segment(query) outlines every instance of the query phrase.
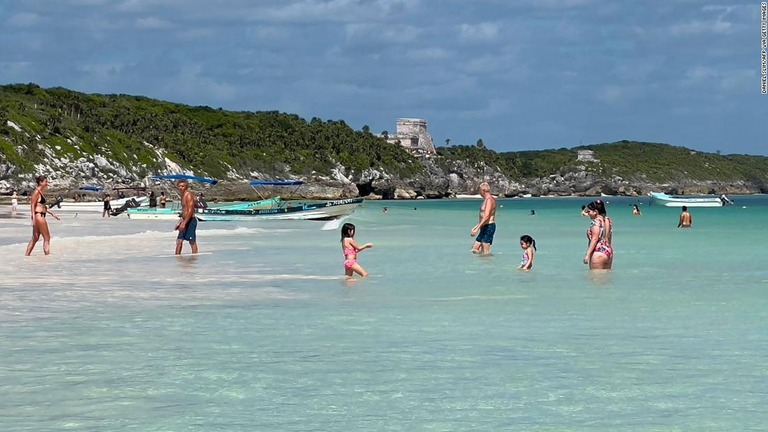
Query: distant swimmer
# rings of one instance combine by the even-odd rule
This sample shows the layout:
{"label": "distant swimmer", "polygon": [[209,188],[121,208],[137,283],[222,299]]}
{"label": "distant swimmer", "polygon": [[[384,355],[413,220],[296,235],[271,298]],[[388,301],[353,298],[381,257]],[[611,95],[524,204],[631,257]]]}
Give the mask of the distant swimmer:
{"label": "distant swimmer", "polygon": [[634,203],[632,213],[635,216],[639,216],[643,214],[641,212],[638,205]]}
{"label": "distant swimmer", "polygon": [[533,216],[537,215],[536,214],[536,211],[533,209],[530,210],[530,215]]}
{"label": "distant swimmer", "polygon": [[177,189],[179,190],[181,198],[181,219],[177,224],[175,228],[178,232],[175,254],[180,255],[182,250],[183,242],[188,240],[193,254],[198,254],[198,246],[196,240],[197,219],[195,216],[195,198],[191,191],[189,191],[189,185],[188,181],[182,179],[177,182]]}
{"label": "distant swimmer", "polygon": [[388,212],[388,208],[385,206],[382,211],[384,212],[382,213],[386,213]]}
{"label": "distant swimmer", "polygon": [[367,277],[368,273],[357,261],[357,254],[363,250],[373,248],[373,243],[367,243],[360,247],[354,240],[356,228],[354,224],[346,223],[341,227],[341,241],[344,257],[344,263],[345,275],[348,279],[354,277],[354,273],[356,273],[362,277]]}
{"label": "distant swimmer", "polygon": [[536,250],[536,242],[531,236],[527,235],[520,236],[520,245],[523,250],[523,253],[519,269],[527,271],[532,269]]}
{"label": "distant swimmer", "polygon": [[680,215],[679,222],[677,227],[680,228],[691,228],[692,226],[692,216],[688,211],[688,210],[687,206],[682,206],[682,211]]}
{"label": "distant swimmer", "polygon": [[45,256],[50,254],[50,234],[48,225],[46,219],[46,215],[49,214],[59,221],[59,217],[52,213],[46,205],[46,199],[42,192],[48,187],[48,182],[47,177],[41,175],[35,178],[37,185],[30,199],[30,207],[33,231],[31,240],[28,244],[25,255],[29,257],[41,235],[44,240],[43,248]]}
{"label": "distant swimmer", "polygon": [[496,200],[490,192],[490,185],[486,182],[482,182],[479,187],[480,194],[484,199],[479,212],[479,223],[473,227],[471,231],[472,236],[478,235],[472,248],[473,253],[479,253],[486,255],[490,253],[491,247],[495,233],[496,227],[496,222],[495,218],[496,210]]}

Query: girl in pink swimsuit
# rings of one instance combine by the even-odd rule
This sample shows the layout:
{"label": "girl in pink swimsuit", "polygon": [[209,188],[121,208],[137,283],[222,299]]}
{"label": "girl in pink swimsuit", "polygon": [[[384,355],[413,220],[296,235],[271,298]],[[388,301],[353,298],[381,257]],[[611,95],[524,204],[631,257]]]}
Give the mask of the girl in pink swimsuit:
{"label": "girl in pink swimsuit", "polygon": [[345,259],[344,262],[345,276],[348,278],[353,278],[355,272],[362,277],[367,277],[368,273],[357,261],[357,254],[363,250],[374,247],[372,243],[367,243],[361,247],[354,241],[355,227],[352,223],[345,223],[341,229],[341,243]]}
{"label": "girl in pink swimsuit", "polygon": [[520,244],[523,251],[521,262],[519,269],[528,271],[532,269],[536,248],[536,242],[531,236],[527,235],[520,236]]}
{"label": "girl in pink swimsuit", "polygon": [[586,209],[591,221],[590,227],[587,232],[587,237],[589,240],[589,245],[583,260],[584,264],[588,264],[590,269],[611,269],[613,256],[613,251],[611,243],[612,235],[612,225],[610,219],[607,218],[604,204],[600,200],[589,204]]}

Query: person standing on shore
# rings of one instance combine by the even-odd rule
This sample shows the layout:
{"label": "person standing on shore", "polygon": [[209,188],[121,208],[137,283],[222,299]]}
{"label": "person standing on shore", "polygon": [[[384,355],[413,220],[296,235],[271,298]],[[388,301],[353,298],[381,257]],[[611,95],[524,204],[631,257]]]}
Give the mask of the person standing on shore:
{"label": "person standing on shore", "polygon": [[30,256],[34,248],[41,235],[43,236],[44,242],[43,247],[45,256],[50,254],[50,234],[47,222],[45,218],[46,214],[50,214],[58,221],[59,217],[52,213],[46,205],[46,200],[42,192],[48,187],[48,182],[47,177],[41,175],[36,177],[37,186],[30,199],[30,207],[33,231],[31,240],[28,244],[25,255]]}
{"label": "person standing on shore", "polygon": [[16,190],[13,190],[11,198],[11,212],[15,214],[18,208],[18,196]]}
{"label": "person standing on shore", "polygon": [[679,222],[677,227],[680,228],[691,228],[692,224],[692,216],[688,211],[688,210],[687,206],[682,206],[682,211],[680,215]]}
{"label": "person standing on shore", "polygon": [[102,217],[110,217],[112,208],[111,207],[111,201],[110,194],[105,194],[103,201],[103,210]]}
{"label": "person standing on shore", "polygon": [[472,248],[472,252],[476,254],[479,253],[483,255],[489,255],[496,228],[495,218],[496,208],[496,200],[490,192],[490,185],[486,182],[482,182],[479,187],[480,194],[484,199],[481,205],[479,215],[479,223],[473,227],[470,234],[473,236],[477,235],[475,242]]}
{"label": "person standing on shore", "polygon": [[181,198],[181,219],[177,224],[175,228],[179,232],[177,238],[175,254],[180,255],[182,250],[183,242],[187,240],[190,244],[192,253],[197,255],[198,249],[196,238],[197,219],[195,215],[195,199],[193,194],[189,190],[189,184],[187,180],[178,180],[177,185]]}

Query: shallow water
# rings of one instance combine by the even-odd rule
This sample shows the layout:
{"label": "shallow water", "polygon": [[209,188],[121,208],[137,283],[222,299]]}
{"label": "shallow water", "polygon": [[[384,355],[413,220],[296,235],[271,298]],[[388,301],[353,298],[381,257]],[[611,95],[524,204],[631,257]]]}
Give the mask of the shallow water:
{"label": "shallow water", "polygon": [[[588,220],[579,215],[583,199],[501,199],[492,257],[476,257],[469,253],[479,200],[368,202],[347,221],[357,224],[357,241],[376,244],[360,254],[360,263],[372,274],[366,281],[344,282],[338,222],[278,221],[243,223],[201,223],[198,234],[202,255],[173,257],[173,222],[84,216],[51,222],[53,255],[44,258],[41,243],[32,257],[22,257],[30,229],[26,218],[0,218],[0,257],[5,265],[0,290],[0,430],[282,431],[417,430],[623,430],[640,431],[763,430],[766,421],[768,333],[768,249],[764,240],[768,197],[737,197],[736,207],[693,210],[694,228],[676,229],[679,210],[642,205],[643,216],[631,216],[632,198],[605,198],[614,223],[615,265],[610,273],[589,272],[582,263]],[[523,233],[533,236],[539,245],[533,272],[517,272],[521,252],[518,239]]]}

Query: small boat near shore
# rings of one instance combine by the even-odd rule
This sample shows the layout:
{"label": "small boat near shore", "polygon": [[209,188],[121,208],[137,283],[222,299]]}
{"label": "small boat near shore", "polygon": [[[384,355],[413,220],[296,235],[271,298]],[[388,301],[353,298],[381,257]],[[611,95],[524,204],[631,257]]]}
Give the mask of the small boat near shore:
{"label": "small boat near shore", "polygon": [[719,196],[715,195],[670,195],[658,192],[650,192],[651,204],[660,205],[668,207],[721,207],[734,204],[725,194]]}
{"label": "small boat near shore", "polygon": [[[78,194],[85,196],[88,194],[98,194],[98,200],[94,201],[73,201],[61,199],[57,199],[50,207],[55,208],[58,213],[70,214],[73,213],[96,213],[101,214],[104,208],[103,196],[105,192],[101,186],[83,186],[78,189]],[[134,206],[146,205],[148,198],[147,196],[138,196],[120,198],[111,200],[110,204],[112,208],[116,208],[121,207],[129,203]],[[127,187],[125,188],[115,188],[114,190],[120,192],[124,190],[129,190],[138,194],[146,189],[142,187]]]}
{"label": "small boat near shore", "polygon": [[286,181],[254,180],[249,183],[263,199],[248,208],[217,207],[204,209],[202,212],[198,212],[198,217],[204,220],[215,221],[271,220],[333,220],[349,215],[360,205],[365,201],[363,197],[334,200],[308,200],[304,201],[292,200],[284,200],[279,196],[267,197],[259,190],[274,187],[286,187],[297,186],[291,195],[295,195],[296,190],[305,183],[301,181]]}
{"label": "small boat near shore", "polygon": [[[249,183],[259,194],[262,199],[258,201],[224,204],[195,209],[196,217],[202,221],[244,221],[267,220],[332,220],[351,214],[358,206],[364,202],[364,198],[355,198],[335,200],[308,200],[302,201],[284,200],[279,196],[266,197],[259,190],[274,187],[287,187],[294,186],[299,187],[305,183],[298,181],[272,181],[254,180]],[[127,210],[128,217],[132,219],[147,220],[155,219],[162,220],[174,220],[178,218],[181,210],[177,204],[170,208],[155,208],[143,207],[131,208]],[[215,185],[217,181],[212,179],[186,175],[176,174],[175,175],[153,176],[153,180],[175,181],[181,179]]]}

